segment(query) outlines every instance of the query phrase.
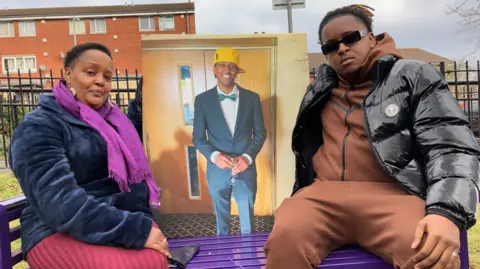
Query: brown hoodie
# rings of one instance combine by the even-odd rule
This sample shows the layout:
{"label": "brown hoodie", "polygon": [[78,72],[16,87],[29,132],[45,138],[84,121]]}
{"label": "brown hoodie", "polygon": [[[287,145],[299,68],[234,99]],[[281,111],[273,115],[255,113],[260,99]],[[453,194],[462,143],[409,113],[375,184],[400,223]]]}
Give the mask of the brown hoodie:
{"label": "brown hoodie", "polygon": [[392,178],[385,173],[376,159],[369,143],[364,125],[363,109],[362,105],[364,99],[373,85],[371,80],[370,71],[376,60],[386,55],[393,55],[403,59],[402,54],[396,49],[394,41],[387,33],[377,36],[377,44],[371,51],[357,73],[357,79],[352,83],[339,75],[339,87],[333,89],[330,99],[322,111],[320,116],[323,126],[323,133],[324,143],[319,149],[313,158],[313,164],[318,180],[372,181],[385,182],[392,182]]}

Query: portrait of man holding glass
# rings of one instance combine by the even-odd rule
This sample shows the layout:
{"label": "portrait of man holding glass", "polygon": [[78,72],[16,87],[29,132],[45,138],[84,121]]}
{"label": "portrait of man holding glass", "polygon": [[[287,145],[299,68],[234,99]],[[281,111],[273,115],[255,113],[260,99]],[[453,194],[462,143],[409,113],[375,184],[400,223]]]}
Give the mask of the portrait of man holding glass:
{"label": "portrait of man holding glass", "polygon": [[217,228],[217,235],[228,235],[230,231],[230,217],[232,192],[234,198],[238,205],[241,234],[247,234],[255,231],[254,222],[254,206],[257,189],[257,172],[255,164],[255,158],[260,151],[266,139],[266,133],[259,94],[241,87],[236,82],[237,74],[245,72],[239,65],[239,52],[232,48],[224,47],[217,49],[214,55],[214,72],[217,83],[215,87],[196,96],[194,104],[193,145],[208,160],[206,175],[209,191],[213,204]]}

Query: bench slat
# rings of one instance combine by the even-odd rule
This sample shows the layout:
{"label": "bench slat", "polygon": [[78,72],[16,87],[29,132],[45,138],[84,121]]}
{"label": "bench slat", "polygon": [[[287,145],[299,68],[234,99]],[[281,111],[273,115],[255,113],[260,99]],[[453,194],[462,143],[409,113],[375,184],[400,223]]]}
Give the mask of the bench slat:
{"label": "bench slat", "polygon": [[261,241],[265,242],[267,240],[268,236],[269,235],[262,235],[255,237],[249,236],[242,238],[226,238],[222,239],[208,238],[204,238],[197,240],[193,241],[183,241],[179,242],[171,239],[168,240],[169,244],[169,247],[173,247],[191,245],[195,245],[195,244],[204,246],[209,245],[227,244],[243,242],[244,243]]}
{"label": "bench slat", "polygon": [[15,227],[10,229],[10,241],[12,242],[20,238],[20,227],[19,225]]}
{"label": "bench slat", "polygon": [[13,250],[12,253],[11,258],[12,264],[16,264],[22,261],[23,260],[23,256],[21,250],[22,249],[15,249],[17,250]]}
{"label": "bench slat", "polygon": [[24,207],[16,207],[16,208],[8,210],[8,218],[10,222],[16,220],[20,218],[23,208]]}
{"label": "bench slat", "polygon": [[233,268],[239,268],[239,267],[235,262],[231,261],[223,261],[219,262],[215,262],[195,263],[189,263],[186,267],[186,269],[206,269]]}
{"label": "bench slat", "polygon": [[221,242],[225,240],[234,239],[239,239],[244,240],[249,238],[268,237],[270,233],[266,232],[260,232],[258,233],[254,233],[246,235],[236,234],[231,235],[227,236],[209,236],[193,237],[171,238],[167,239],[169,240],[169,245],[171,242],[180,243],[186,243],[186,245],[188,245],[197,244],[194,242],[197,242],[207,240],[213,240]]}
{"label": "bench slat", "polygon": [[26,203],[26,199],[24,195],[23,194],[21,195],[15,196],[8,199],[7,199],[0,201],[0,205],[4,206],[8,211],[9,211],[11,207],[16,207],[20,206],[23,208]]}

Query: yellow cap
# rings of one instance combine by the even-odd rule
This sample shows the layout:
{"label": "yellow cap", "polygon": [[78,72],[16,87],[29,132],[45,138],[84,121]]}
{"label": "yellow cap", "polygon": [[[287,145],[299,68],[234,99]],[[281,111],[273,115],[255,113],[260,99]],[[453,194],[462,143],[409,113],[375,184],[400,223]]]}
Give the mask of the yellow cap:
{"label": "yellow cap", "polygon": [[233,63],[237,66],[240,73],[246,72],[238,66],[240,61],[239,58],[239,52],[236,50],[230,47],[222,47],[217,49],[214,55],[214,65],[219,62],[228,62]]}

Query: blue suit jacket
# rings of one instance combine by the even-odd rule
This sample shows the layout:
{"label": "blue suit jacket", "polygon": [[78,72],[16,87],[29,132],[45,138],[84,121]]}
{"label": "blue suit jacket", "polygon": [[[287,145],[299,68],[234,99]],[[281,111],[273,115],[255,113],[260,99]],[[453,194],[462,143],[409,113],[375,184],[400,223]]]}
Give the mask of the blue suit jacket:
{"label": "blue suit jacket", "polygon": [[223,114],[218,96],[217,88],[215,87],[195,97],[194,108],[193,144],[207,159],[207,180],[218,179],[223,181],[231,177],[231,173],[230,169],[221,169],[211,162],[210,158],[213,152],[218,151],[226,154],[239,156],[243,154],[248,154],[252,159],[252,163],[246,170],[239,174],[240,179],[248,181],[255,181],[257,175],[255,163],[255,159],[262,147],[266,139],[266,130],[264,124],[262,109],[259,95],[256,93],[237,86],[239,91],[239,103],[235,128],[233,138],[230,132]]}

